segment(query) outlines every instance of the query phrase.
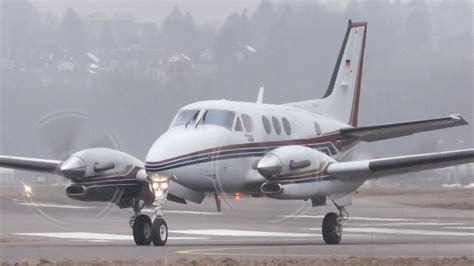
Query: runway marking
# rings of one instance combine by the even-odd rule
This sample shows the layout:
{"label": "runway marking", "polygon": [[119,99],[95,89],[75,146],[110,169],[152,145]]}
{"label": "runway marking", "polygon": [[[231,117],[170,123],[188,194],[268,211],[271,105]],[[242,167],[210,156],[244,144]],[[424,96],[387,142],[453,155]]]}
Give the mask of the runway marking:
{"label": "runway marking", "polygon": [[350,221],[349,220],[348,225],[355,226],[367,227],[374,226],[440,226],[459,225],[463,225],[466,223],[453,223],[433,222],[409,222],[389,223],[371,223],[373,224],[368,223],[364,224],[350,223]]}
{"label": "runway marking", "polygon": [[[113,243],[113,241],[111,240],[104,240],[98,239],[94,239],[92,240],[88,240],[89,242],[98,243]],[[81,240],[72,240],[75,241],[83,241]]]}
{"label": "runway marking", "polygon": [[393,234],[414,235],[421,235],[444,236],[474,236],[474,233],[466,232],[460,232],[442,231],[422,230],[404,229],[382,228],[370,228],[364,227],[362,228],[343,228],[344,232],[368,233]]}
{"label": "runway marking", "polygon": [[[222,213],[218,212],[203,212],[195,211],[177,210],[164,210],[165,213],[169,213],[184,214],[202,215],[222,215]],[[145,209],[141,211],[143,212],[154,213],[154,210],[149,209]]]}
{"label": "runway marking", "polygon": [[52,238],[71,239],[94,240],[133,240],[133,237],[128,235],[107,234],[101,233],[76,232],[60,232],[56,233],[15,233],[15,235],[32,236],[47,237]]}
{"label": "runway marking", "polygon": [[[218,248],[206,249],[184,250],[180,250],[176,251],[176,254],[191,255],[195,255],[218,256],[247,256],[270,257],[328,257],[328,255],[306,254],[293,254],[271,253],[242,253],[240,252],[236,253],[220,252],[218,251],[247,250],[260,250],[253,247],[233,247],[231,248]],[[265,247],[266,249],[283,248],[281,247],[267,246]],[[330,257],[338,257],[333,255]]]}
{"label": "runway marking", "polygon": [[176,233],[196,235],[200,235],[223,236],[251,236],[256,237],[254,236],[265,237],[315,237],[320,236],[315,234],[301,233],[277,232],[255,231],[240,230],[220,229],[204,229],[202,230],[170,230],[169,233]]}
{"label": "runway marking", "polygon": [[[365,217],[359,217],[351,216],[350,219],[351,220],[374,221],[384,221],[395,222],[414,221],[419,221],[419,219],[396,218],[385,218]],[[280,217],[287,218],[324,218],[324,216],[322,215],[280,215]],[[428,220],[431,221],[439,221],[437,220]]]}
{"label": "runway marking", "polygon": [[[324,254],[302,254],[280,253],[243,253],[242,250],[251,250],[253,251],[261,249],[255,249],[255,247],[231,247],[229,248],[222,248],[202,249],[180,250],[176,251],[176,254],[187,255],[195,255],[218,256],[227,256],[231,257],[235,256],[244,257],[298,257],[319,258],[346,259],[352,257],[351,255],[343,255],[335,254],[331,252]],[[407,258],[420,259],[445,259],[447,256],[408,256],[406,255],[402,258],[409,259]],[[384,256],[371,254],[365,257],[385,259],[395,259],[400,257],[398,256],[390,256],[392,255]],[[278,246],[265,246],[264,249],[283,249],[286,247]],[[237,251],[233,253],[230,251]]]}
{"label": "runway marking", "polygon": [[[343,232],[366,233],[394,234],[413,235],[426,235],[449,236],[474,236],[474,233],[469,232],[449,231],[443,231],[423,230],[405,229],[383,228],[356,227],[355,228],[351,227],[344,227]],[[307,230],[317,231],[321,231],[321,228],[301,228]]]}
{"label": "runway marking", "polygon": [[444,228],[448,229],[452,229],[467,230],[474,230],[474,227],[464,226],[455,227],[447,226],[449,227],[444,227]]}
{"label": "runway marking", "polygon": [[[133,241],[133,236],[129,235],[109,234],[100,233],[78,232],[60,232],[56,233],[14,233],[15,235],[28,236],[33,236],[44,237],[65,239],[82,240],[86,240],[90,241],[94,240],[99,241]],[[170,240],[204,240],[209,238],[203,237],[171,237],[171,236],[167,238]]]}
{"label": "runway marking", "polygon": [[76,209],[92,209],[96,207],[88,206],[69,205],[52,204],[50,203],[28,202],[18,202],[20,203],[16,203],[16,204],[28,206],[37,207],[42,207],[57,208]]}

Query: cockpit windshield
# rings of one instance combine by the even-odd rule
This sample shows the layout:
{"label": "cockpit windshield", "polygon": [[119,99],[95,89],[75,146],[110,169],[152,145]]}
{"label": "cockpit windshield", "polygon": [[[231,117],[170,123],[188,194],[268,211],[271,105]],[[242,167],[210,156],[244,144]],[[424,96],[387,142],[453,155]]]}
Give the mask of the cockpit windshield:
{"label": "cockpit windshield", "polygon": [[197,118],[198,118],[199,110],[184,110],[180,111],[171,125],[171,127],[174,127],[182,125],[193,125]]}
{"label": "cockpit windshield", "polygon": [[235,114],[234,112],[222,110],[205,110],[200,120],[197,125],[197,126],[202,125],[215,125],[224,127],[230,130],[232,126],[234,120]]}

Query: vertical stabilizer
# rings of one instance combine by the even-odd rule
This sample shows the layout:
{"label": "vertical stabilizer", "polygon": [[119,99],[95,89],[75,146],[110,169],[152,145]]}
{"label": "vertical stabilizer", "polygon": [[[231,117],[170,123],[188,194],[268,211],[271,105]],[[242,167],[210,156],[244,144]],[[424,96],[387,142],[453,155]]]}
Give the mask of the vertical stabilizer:
{"label": "vertical stabilizer", "polygon": [[344,37],[343,43],[327,90],[322,99],[312,100],[288,104],[288,105],[324,115],[355,127],[357,124],[357,120],[362,76],[364,53],[366,37],[367,22],[353,22],[349,19],[348,27]]}
{"label": "vertical stabilizer", "polygon": [[263,103],[264,91],[264,87],[260,87],[259,90],[257,99],[256,103],[261,104]]}

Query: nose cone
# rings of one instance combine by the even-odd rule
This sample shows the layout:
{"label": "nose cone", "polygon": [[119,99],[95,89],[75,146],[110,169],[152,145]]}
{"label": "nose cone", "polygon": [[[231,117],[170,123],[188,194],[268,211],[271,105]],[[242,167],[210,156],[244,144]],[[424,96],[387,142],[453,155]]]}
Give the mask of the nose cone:
{"label": "nose cone", "polygon": [[282,169],[282,165],[280,159],[275,155],[271,154],[267,154],[260,160],[257,166],[257,171],[263,176],[269,178],[276,176],[277,176],[281,173]]}
{"label": "nose cone", "polygon": [[163,134],[151,147],[146,157],[147,171],[159,171],[173,168],[177,165],[188,164],[199,156],[202,156],[208,149],[218,149],[218,148],[229,144],[226,137],[229,131],[223,128],[217,128],[199,129],[172,128]]}
{"label": "nose cone", "polygon": [[84,162],[81,158],[77,157],[71,157],[64,161],[61,165],[60,170],[63,175],[67,178],[73,179],[78,178],[80,178],[84,176],[86,172],[86,166]]}

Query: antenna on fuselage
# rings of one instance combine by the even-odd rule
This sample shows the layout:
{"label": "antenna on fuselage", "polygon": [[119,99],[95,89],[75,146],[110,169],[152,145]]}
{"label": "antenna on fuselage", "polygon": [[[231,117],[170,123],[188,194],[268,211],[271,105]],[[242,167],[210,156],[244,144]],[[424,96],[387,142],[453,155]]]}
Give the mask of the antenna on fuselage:
{"label": "antenna on fuselage", "polygon": [[260,87],[259,90],[258,97],[256,103],[261,104],[263,101],[264,91],[264,87]]}

